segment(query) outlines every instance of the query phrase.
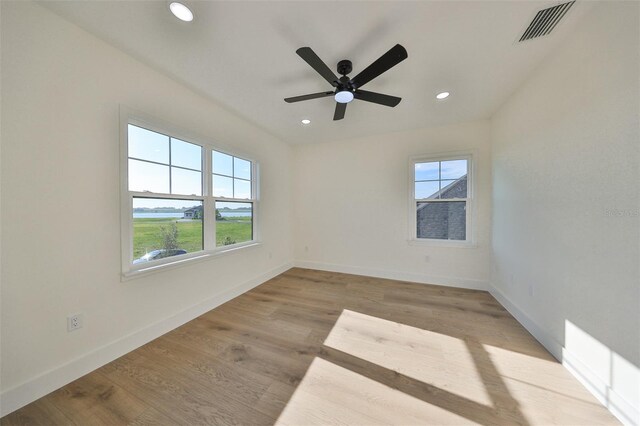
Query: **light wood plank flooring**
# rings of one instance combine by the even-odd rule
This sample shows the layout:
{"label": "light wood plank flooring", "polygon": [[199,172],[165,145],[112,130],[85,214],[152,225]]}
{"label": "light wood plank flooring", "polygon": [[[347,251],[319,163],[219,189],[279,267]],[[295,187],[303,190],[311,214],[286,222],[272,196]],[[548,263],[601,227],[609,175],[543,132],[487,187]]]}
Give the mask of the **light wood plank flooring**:
{"label": "light wood plank flooring", "polygon": [[106,425],[183,424],[304,425],[351,424],[366,425],[381,424],[416,425],[420,424],[551,425],[617,424],[616,420],[486,292],[449,288],[294,268],[245,294],[1,419],[1,425],[44,424]]}

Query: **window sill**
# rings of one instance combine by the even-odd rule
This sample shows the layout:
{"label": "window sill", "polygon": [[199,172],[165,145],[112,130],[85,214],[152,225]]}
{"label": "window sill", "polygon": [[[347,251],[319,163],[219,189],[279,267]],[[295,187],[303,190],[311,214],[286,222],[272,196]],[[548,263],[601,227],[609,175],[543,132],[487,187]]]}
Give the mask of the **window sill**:
{"label": "window sill", "polygon": [[121,282],[123,282],[151,275],[156,273],[190,265],[204,261],[213,259],[227,255],[237,253],[246,249],[262,246],[261,241],[251,241],[249,242],[237,244],[231,247],[220,247],[213,250],[196,252],[181,258],[163,263],[157,263],[138,269],[132,269],[121,273]]}
{"label": "window sill", "polygon": [[409,246],[425,246],[436,247],[459,248],[476,248],[479,246],[477,244],[471,241],[446,240],[428,239],[410,239],[407,241]]}

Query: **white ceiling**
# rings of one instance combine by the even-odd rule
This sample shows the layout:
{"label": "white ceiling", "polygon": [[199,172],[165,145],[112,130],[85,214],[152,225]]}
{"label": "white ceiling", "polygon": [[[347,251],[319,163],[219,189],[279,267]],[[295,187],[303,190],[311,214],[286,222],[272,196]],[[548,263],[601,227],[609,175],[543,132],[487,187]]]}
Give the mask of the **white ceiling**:
{"label": "white ceiling", "polygon": [[[185,1],[195,13],[193,23],[183,23],[172,16],[165,1],[82,1],[48,1],[41,4],[141,60],[232,110],[285,141],[292,143],[311,143],[488,118],[527,77],[588,8],[588,2],[577,2],[551,35],[523,43],[515,43],[537,11],[558,3],[545,1],[470,1],[386,2],[270,1],[251,2],[237,1]],[[341,58],[353,61],[352,77],[397,43],[402,44],[408,51],[409,58],[368,84],[364,89],[402,97],[402,102],[394,109],[357,100],[349,104],[344,121],[332,121],[335,103],[331,97],[292,104],[285,103],[282,98],[329,90],[330,85],[294,53],[298,47],[311,46],[333,71]],[[435,95],[444,89],[453,93],[449,99],[436,102]],[[302,126],[299,121],[304,118],[312,119],[312,125]]]}

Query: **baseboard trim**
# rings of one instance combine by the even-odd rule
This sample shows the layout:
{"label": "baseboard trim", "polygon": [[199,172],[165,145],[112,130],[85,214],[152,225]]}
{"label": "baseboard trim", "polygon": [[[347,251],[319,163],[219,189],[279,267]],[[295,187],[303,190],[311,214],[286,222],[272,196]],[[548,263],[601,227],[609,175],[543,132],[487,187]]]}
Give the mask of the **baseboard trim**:
{"label": "baseboard trim", "polygon": [[489,292],[514,318],[560,362],[562,362],[562,345],[559,343],[548,333],[534,321],[521,309],[497,288],[490,284],[489,288]]}
{"label": "baseboard trim", "polygon": [[604,381],[597,376],[591,369],[580,361],[574,354],[563,348],[563,355],[562,364],[583,386],[593,394],[598,401],[602,404],[625,425],[632,426],[636,426],[640,425],[640,410],[621,396]]}
{"label": "baseboard trim", "polygon": [[178,327],[282,273],[291,268],[293,264],[289,262],[262,274],[246,282],[226,290],[211,298],[195,305],[179,313],[139,330],[46,372],[24,383],[0,393],[0,418],[77,379]]}
{"label": "baseboard trim", "polygon": [[640,426],[640,411],[622,397],[605,382],[594,373],[575,356],[566,349],[532,319],[528,315],[497,288],[489,284],[489,292],[499,303],[561,363],[584,387],[619,420],[626,426]]}
{"label": "baseboard trim", "polygon": [[364,276],[413,282],[443,286],[487,291],[489,286],[487,281],[472,279],[452,277],[433,276],[424,274],[391,270],[379,269],[328,263],[298,260],[293,263],[297,267],[333,272],[352,274]]}

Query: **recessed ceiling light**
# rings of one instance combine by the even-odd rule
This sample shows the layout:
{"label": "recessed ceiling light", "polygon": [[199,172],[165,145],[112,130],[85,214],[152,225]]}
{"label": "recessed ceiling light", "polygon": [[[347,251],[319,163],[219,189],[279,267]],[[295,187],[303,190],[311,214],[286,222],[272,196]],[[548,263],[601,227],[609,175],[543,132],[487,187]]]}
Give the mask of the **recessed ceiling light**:
{"label": "recessed ceiling light", "polygon": [[193,20],[194,16],[192,12],[188,7],[183,4],[179,2],[171,2],[169,6],[171,12],[179,19],[186,22],[189,22]]}
{"label": "recessed ceiling light", "polygon": [[304,125],[307,125],[311,123],[311,120],[307,119],[303,119],[302,121],[301,119],[301,123]]}
{"label": "recessed ceiling light", "polygon": [[449,97],[450,93],[448,92],[442,92],[438,94],[437,93],[436,97],[438,100],[442,100],[448,97]]}

